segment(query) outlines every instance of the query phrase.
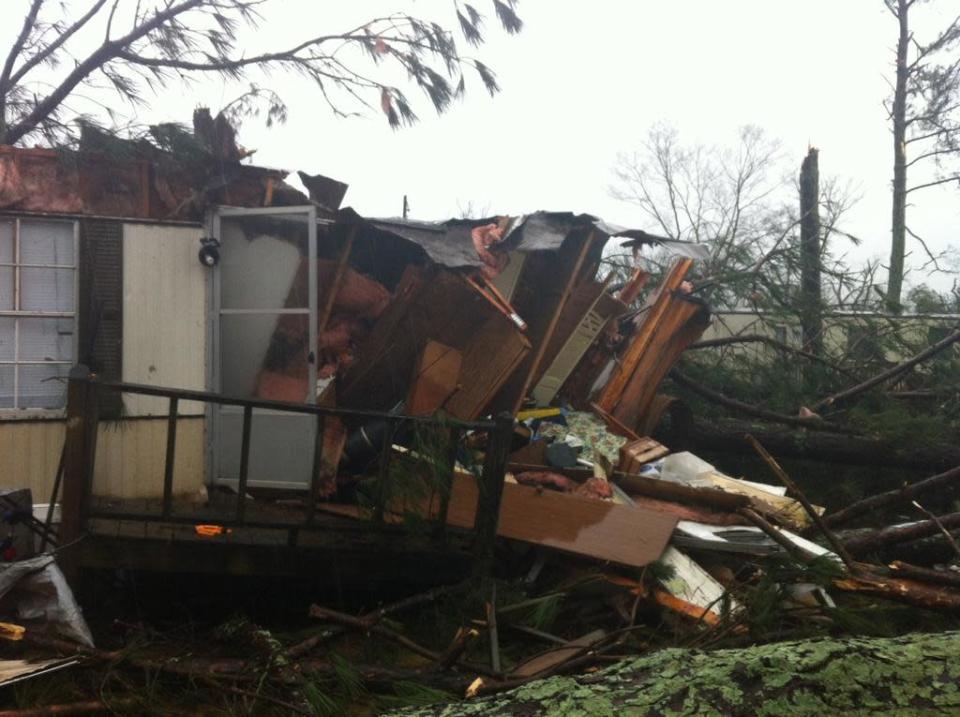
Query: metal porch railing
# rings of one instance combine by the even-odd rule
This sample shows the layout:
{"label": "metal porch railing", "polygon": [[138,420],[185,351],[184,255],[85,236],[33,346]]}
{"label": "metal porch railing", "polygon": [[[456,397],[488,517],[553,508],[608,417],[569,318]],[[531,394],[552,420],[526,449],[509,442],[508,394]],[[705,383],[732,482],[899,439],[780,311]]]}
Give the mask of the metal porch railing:
{"label": "metal porch railing", "polygon": [[[62,465],[61,523],[58,542],[61,548],[75,543],[86,533],[90,520],[100,518],[135,521],[192,524],[201,522],[201,516],[174,511],[174,470],[177,447],[178,410],[182,401],[242,407],[241,451],[234,511],[216,519],[222,527],[276,528],[291,531],[289,544],[295,545],[298,529],[320,529],[316,516],[326,422],[331,417],[357,422],[386,421],[387,427],[379,454],[379,472],[373,510],[374,522],[383,522],[388,500],[393,438],[401,424],[449,431],[449,445],[456,446],[467,432],[484,432],[488,434],[482,470],[479,480],[479,497],[474,526],[477,564],[484,570],[488,568],[492,556],[504,476],[513,428],[513,417],[504,413],[494,420],[467,422],[431,417],[414,417],[374,411],[345,409],[223,395],[215,393],[100,380],[90,374],[84,366],[77,366],[71,372],[68,383],[67,426]],[[93,489],[100,397],[107,391],[167,398],[168,404],[162,494],[159,511],[107,511],[96,507]],[[278,521],[250,518],[247,514],[248,473],[250,462],[252,419],[257,409],[318,416],[313,447],[313,464],[304,513],[300,521]],[[456,458],[456,452],[451,450],[447,464],[441,472],[446,489],[439,492],[440,503],[436,521],[442,528],[446,523],[448,502]]]}

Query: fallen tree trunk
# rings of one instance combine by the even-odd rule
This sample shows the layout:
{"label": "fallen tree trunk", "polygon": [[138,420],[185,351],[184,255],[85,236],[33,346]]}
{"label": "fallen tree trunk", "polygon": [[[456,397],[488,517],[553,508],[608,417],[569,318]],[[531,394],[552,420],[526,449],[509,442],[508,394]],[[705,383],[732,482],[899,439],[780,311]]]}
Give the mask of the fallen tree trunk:
{"label": "fallen tree trunk", "polygon": [[807,716],[835,714],[956,714],[960,707],[960,662],[955,657],[960,647],[960,631],[887,638],[816,639],[710,652],[671,648],[636,659],[622,661],[595,674],[573,677],[551,677],[492,697],[452,704],[413,708],[390,714],[411,717],[457,717],[480,714],[495,717],[541,714],[553,716],[634,714],[639,715],[787,715]]}
{"label": "fallen tree trunk", "polygon": [[[828,525],[832,527],[844,524],[856,517],[895,504],[901,504],[913,499],[922,494],[935,490],[939,491],[938,498],[943,499],[945,489],[951,488],[960,483],[960,465],[942,473],[902,487],[866,498],[828,515],[825,519]],[[926,537],[923,535],[918,535],[914,537]],[[931,535],[935,531],[926,534]]]}
{"label": "fallen tree trunk", "polygon": [[944,529],[954,529],[960,527],[960,513],[953,513],[936,518],[899,526],[892,526],[868,532],[843,542],[845,546],[852,554],[861,555],[869,552],[883,549],[893,545],[904,543],[938,534]]}
{"label": "fallen tree trunk", "polygon": [[749,455],[755,453],[744,435],[749,432],[778,457],[811,460],[840,464],[911,468],[927,471],[940,471],[960,465],[960,447],[953,445],[943,445],[920,447],[904,447],[892,442],[873,438],[832,434],[823,432],[789,431],[759,428],[749,424],[732,425],[723,427],[703,421],[694,421],[660,437],[665,444],[676,450],[681,446],[695,452],[702,450]]}

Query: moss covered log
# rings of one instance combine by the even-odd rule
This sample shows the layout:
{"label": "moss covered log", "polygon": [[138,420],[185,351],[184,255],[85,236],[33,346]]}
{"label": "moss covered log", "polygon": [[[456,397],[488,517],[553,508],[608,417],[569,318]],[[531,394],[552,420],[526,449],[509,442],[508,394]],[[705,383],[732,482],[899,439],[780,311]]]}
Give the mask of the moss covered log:
{"label": "moss covered log", "polygon": [[394,712],[405,717],[465,717],[475,715],[498,717],[550,717],[693,716],[716,715],[786,717],[833,715],[960,715],[960,631],[889,638],[816,639],[708,652],[672,648],[617,664],[591,675],[547,678],[492,697]]}

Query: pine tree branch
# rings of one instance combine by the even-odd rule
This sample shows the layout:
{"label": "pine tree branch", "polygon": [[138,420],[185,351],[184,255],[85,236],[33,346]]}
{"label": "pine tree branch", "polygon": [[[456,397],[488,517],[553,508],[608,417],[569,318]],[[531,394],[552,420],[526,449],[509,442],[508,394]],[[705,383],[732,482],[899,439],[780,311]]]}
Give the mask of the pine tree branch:
{"label": "pine tree branch", "polygon": [[9,90],[15,83],[10,80],[14,64],[22,51],[29,36],[35,27],[38,14],[44,0],[33,0],[26,16],[20,32],[12,46],[7,56],[0,74],[0,131],[6,126],[5,118],[6,114],[6,100]]}
{"label": "pine tree branch", "polygon": [[935,156],[947,154],[960,154],[960,147],[956,148],[939,149],[927,152],[917,156],[906,164],[907,168],[922,160]]}
{"label": "pine tree branch", "polygon": [[743,414],[764,420],[794,427],[800,427],[815,430],[854,435],[857,431],[828,422],[817,416],[803,417],[786,415],[748,404],[724,395],[693,380],[674,368],[669,374],[670,378],[678,384],[693,391],[709,401]]}
{"label": "pine tree branch", "polygon": [[784,352],[796,355],[825,366],[840,373],[853,377],[851,372],[826,360],[821,357],[794,347],[770,337],[759,334],[744,334],[699,341],[688,346],[687,350],[693,350],[707,348],[713,348],[744,343],[763,343]]}
{"label": "pine tree branch", "polygon": [[853,397],[894,378],[904,373],[913,367],[923,362],[960,341],[960,330],[955,330],[953,333],[911,358],[861,383],[820,400],[810,409],[815,412]]}
{"label": "pine tree branch", "polygon": [[47,96],[35,104],[33,109],[28,115],[6,130],[2,141],[7,144],[13,144],[32,131],[47,117],[72,93],[74,89],[92,73],[117,56],[123,49],[179,16],[202,4],[205,0],[183,0],[179,3],[168,5],[164,10],[155,12],[153,16],[134,28],[126,35],[117,40],[104,42],[83,61]]}
{"label": "pine tree branch", "polygon": [[11,75],[10,82],[11,86],[18,84],[27,73],[53,55],[58,49],[64,45],[69,38],[86,25],[88,21],[96,15],[105,4],[107,0],[96,0],[91,9],[68,28],[53,42],[41,51],[31,57]]}

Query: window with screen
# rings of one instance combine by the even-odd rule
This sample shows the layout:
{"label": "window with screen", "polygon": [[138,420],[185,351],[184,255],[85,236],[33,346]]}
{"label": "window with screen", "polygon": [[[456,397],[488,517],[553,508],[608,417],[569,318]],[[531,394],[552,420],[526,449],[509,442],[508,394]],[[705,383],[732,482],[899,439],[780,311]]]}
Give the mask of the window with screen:
{"label": "window with screen", "polygon": [[77,228],[75,222],[24,219],[0,219],[0,412],[36,409],[58,410],[64,406],[66,397],[65,378],[76,358],[77,250]]}

